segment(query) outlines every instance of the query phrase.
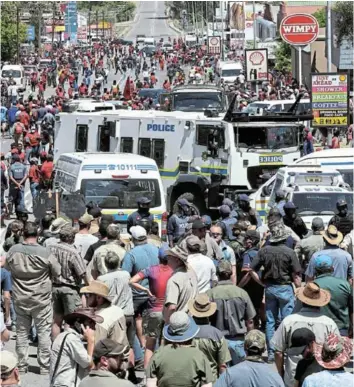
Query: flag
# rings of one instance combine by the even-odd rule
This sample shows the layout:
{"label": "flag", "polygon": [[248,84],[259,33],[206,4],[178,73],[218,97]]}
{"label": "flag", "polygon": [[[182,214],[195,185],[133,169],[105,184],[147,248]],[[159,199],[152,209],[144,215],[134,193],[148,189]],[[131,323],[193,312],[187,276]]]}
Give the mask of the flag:
{"label": "flag", "polygon": [[131,89],[130,76],[128,76],[124,89],[123,95],[126,100],[131,100],[132,98],[132,93]]}

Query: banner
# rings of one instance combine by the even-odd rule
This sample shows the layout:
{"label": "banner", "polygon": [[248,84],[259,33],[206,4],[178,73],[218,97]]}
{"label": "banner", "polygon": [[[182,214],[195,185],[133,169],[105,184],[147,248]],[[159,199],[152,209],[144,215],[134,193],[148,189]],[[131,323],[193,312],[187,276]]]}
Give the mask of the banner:
{"label": "banner", "polygon": [[349,78],[347,74],[343,73],[319,73],[311,74],[311,90],[312,88],[311,98],[312,112],[314,116],[314,120],[312,122],[312,127],[329,127],[348,126],[349,124],[348,116],[349,110]]}
{"label": "banner", "polygon": [[246,69],[246,81],[264,81],[268,80],[268,60],[267,49],[245,49],[246,59],[245,63]]}
{"label": "banner", "polygon": [[77,40],[77,30],[78,26],[77,15],[77,6],[76,1],[71,1],[66,3],[65,11],[64,16],[65,29],[65,33],[64,35],[65,39],[70,39],[71,42],[76,42]]}
{"label": "banner", "polygon": [[219,36],[214,36],[212,37],[208,37],[208,53],[211,54],[221,54],[221,37]]}

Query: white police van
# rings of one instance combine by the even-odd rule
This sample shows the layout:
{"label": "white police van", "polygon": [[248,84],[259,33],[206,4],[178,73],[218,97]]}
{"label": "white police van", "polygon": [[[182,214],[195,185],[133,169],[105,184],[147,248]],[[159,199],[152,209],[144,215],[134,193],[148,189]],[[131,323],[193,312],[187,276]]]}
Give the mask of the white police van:
{"label": "white police van", "polygon": [[55,186],[62,188],[64,192],[72,193],[79,191],[84,195],[86,203],[92,202],[97,204],[102,210],[102,214],[111,214],[120,225],[123,234],[127,233],[126,225],[128,216],[137,209],[137,199],[141,197],[148,197],[151,201],[151,212],[158,223],[161,235],[166,235],[167,217],[165,199],[161,178],[155,161],[147,157],[124,153],[85,153],[67,153],[61,154],[55,165]]}

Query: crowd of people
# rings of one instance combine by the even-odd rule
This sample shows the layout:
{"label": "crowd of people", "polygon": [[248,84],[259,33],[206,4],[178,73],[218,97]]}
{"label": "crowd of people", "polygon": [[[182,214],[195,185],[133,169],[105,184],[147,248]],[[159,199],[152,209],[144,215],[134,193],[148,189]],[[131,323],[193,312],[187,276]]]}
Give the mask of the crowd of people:
{"label": "crowd of people", "polygon": [[[324,387],[336,384],[349,385],[354,376],[343,368],[352,357],[353,315],[352,271],[353,251],[353,221],[345,202],[338,203],[338,212],[325,228],[321,218],[314,218],[311,231],[306,230],[292,203],[279,201],[269,213],[266,224],[262,223],[250,206],[248,195],[241,194],[236,204],[226,198],[220,208],[220,219],[213,223],[208,215],[193,215],[193,205],[185,199],[179,199],[177,212],[168,219],[167,242],[159,237],[159,226],[150,212],[150,199],[138,198],[137,209],[128,219],[129,238],[121,234],[119,225],[111,215],[102,214],[101,209],[91,203],[75,225],[71,219],[46,215],[39,224],[25,219],[13,221],[9,226],[4,248],[7,252],[1,261],[3,312],[1,316],[1,341],[6,342],[16,333],[16,354],[4,350],[1,355],[1,377],[3,385],[19,385],[21,376],[28,371],[29,338],[38,345],[37,359],[41,375],[49,375],[50,386],[84,387],[103,384],[107,386],[140,384],[150,386],[285,386]],[[137,377],[137,370],[144,371],[144,379]]]}

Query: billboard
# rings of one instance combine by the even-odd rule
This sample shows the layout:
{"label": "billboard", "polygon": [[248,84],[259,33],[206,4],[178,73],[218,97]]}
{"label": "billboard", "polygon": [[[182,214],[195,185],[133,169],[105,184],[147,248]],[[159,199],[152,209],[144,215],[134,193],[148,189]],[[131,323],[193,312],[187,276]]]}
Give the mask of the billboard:
{"label": "billboard", "polygon": [[219,36],[215,36],[211,37],[208,37],[208,53],[211,54],[220,54],[221,52],[221,37]]}
{"label": "billboard", "polygon": [[64,38],[66,39],[70,38],[71,43],[72,42],[76,42],[77,40],[78,17],[77,10],[77,5],[76,1],[70,1],[65,4],[65,7],[63,7],[64,11],[64,15],[65,31]]}
{"label": "billboard", "polygon": [[246,65],[246,81],[264,81],[268,80],[268,60],[267,49],[245,49],[246,59],[245,63]]}
{"label": "billboard", "polygon": [[311,74],[311,100],[312,110],[314,117],[312,124],[313,127],[332,127],[345,126],[349,125],[348,115],[349,111],[349,78],[347,73],[317,73],[315,74]]}
{"label": "billboard", "polygon": [[35,26],[31,25],[27,26],[27,40],[30,41],[34,41],[35,39]]}

